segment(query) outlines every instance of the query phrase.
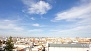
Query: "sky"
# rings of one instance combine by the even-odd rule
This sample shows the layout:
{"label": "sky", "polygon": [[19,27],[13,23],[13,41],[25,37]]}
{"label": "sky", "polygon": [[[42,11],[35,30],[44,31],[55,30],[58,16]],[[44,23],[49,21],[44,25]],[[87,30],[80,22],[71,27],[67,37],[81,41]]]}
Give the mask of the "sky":
{"label": "sky", "polygon": [[23,37],[91,37],[91,0],[0,0],[0,36],[6,36]]}

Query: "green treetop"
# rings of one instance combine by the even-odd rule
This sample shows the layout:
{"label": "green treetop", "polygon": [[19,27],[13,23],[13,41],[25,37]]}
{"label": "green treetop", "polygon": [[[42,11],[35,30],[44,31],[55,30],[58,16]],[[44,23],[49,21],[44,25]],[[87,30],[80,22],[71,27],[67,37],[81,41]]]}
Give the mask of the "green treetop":
{"label": "green treetop", "polygon": [[9,37],[6,42],[6,44],[5,51],[13,51],[14,47],[14,43],[13,42],[12,37]]}

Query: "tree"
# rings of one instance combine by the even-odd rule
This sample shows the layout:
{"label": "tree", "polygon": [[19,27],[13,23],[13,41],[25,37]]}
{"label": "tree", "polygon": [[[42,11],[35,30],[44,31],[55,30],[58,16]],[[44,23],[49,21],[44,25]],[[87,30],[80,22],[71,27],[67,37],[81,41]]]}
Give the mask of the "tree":
{"label": "tree", "polygon": [[5,51],[13,51],[14,47],[14,43],[13,42],[12,37],[9,37],[6,42],[6,44]]}
{"label": "tree", "polygon": [[2,41],[0,39],[0,47],[2,45]]}

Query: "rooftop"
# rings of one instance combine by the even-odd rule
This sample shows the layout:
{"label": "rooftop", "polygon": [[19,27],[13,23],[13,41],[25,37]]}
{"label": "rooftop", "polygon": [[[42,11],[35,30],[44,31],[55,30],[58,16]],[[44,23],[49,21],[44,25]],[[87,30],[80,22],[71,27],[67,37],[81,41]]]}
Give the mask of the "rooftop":
{"label": "rooftop", "polygon": [[78,44],[48,44],[49,47],[67,47],[78,48],[89,48],[89,44],[87,44],[81,43],[83,44],[80,43]]}

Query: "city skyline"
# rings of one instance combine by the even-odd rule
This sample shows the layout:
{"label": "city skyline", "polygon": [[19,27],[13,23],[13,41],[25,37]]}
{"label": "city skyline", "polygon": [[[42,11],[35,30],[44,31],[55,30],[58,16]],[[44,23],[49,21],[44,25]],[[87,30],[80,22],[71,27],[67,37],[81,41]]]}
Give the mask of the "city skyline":
{"label": "city skyline", "polygon": [[0,36],[12,36],[29,37],[91,37],[91,22],[90,24],[91,20],[90,20],[91,18],[91,0],[6,0],[8,1],[4,0],[0,0]]}

